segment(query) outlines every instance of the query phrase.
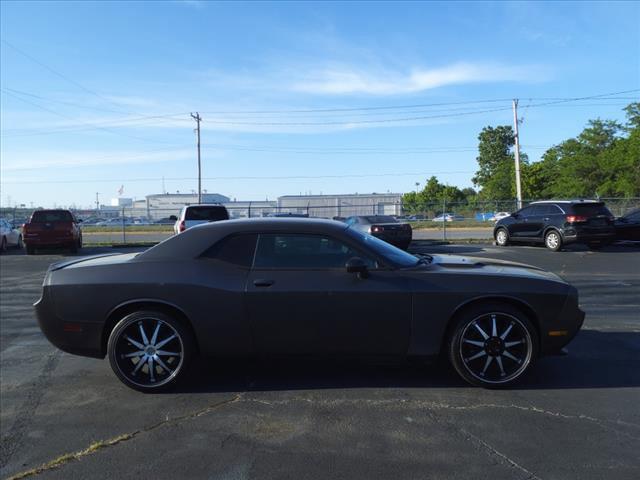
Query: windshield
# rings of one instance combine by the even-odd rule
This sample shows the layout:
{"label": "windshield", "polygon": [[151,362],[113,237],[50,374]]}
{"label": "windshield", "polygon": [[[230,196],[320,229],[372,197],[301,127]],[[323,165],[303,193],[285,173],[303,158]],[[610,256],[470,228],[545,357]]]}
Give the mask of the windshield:
{"label": "windshield", "polygon": [[363,233],[359,231],[347,228],[346,233],[353,236],[360,242],[364,244],[380,256],[388,260],[392,263],[401,267],[409,267],[417,265],[419,261],[416,257],[386,242],[368,234]]}
{"label": "windshield", "polygon": [[577,204],[572,206],[576,214],[579,215],[590,217],[602,215],[608,216],[612,216],[612,215],[608,208],[603,204]]}
{"label": "windshield", "polygon": [[60,222],[69,222],[73,221],[71,213],[67,211],[38,211],[33,213],[31,220],[31,222],[35,223],[39,223],[43,222],[45,223]]}
{"label": "windshield", "polygon": [[229,218],[226,209],[223,207],[189,207],[186,211],[185,216],[185,220],[201,220],[210,221],[225,220]]}

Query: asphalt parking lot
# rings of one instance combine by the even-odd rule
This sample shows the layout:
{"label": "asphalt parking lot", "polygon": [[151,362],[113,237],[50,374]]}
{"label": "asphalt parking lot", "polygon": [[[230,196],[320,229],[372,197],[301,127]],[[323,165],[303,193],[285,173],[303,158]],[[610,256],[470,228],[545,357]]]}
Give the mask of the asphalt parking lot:
{"label": "asphalt parking lot", "polygon": [[[380,365],[365,363],[273,362],[195,365],[189,381],[174,393],[146,395],[127,389],[112,374],[107,361],[72,356],[53,349],[39,331],[31,306],[38,297],[45,267],[62,256],[55,253],[27,257],[14,251],[0,257],[0,411],[1,428],[0,475],[5,479],[25,472],[43,478],[286,478],[301,479],[352,478],[597,479],[636,479],[640,477],[640,250],[637,246],[611,246],[597,253],[578,247],[557,254],[538,247],[497,248],[490,245],[435,246],[419,241],[412,245],[414,251],[488,256],[533,264],[556,272],[579,288],[582,309],[588,312],[584,328],[571,345],[569,356],[543,358],[523,382],[509,390],[486,390],[465,386],[446,366]],[[83,254],[95,253],[99,249],[84,249]]]}

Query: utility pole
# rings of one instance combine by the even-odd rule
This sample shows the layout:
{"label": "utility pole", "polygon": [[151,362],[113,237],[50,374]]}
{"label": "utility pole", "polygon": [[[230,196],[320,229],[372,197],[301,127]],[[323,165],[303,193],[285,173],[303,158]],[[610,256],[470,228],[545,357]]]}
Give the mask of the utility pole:
{"label": "utility pole", "polygon": [[197,111],[195,115],[191,112],[191,116],[197,123],[196,134],[197,132],[197,148],[198,170],[198,204],[202,204],[201,191],[201,160],[200,137],[200,126],[201,118],[198,112]]}
{"label": "utility pole", "polygon": [[518,100],[514,98],[513,103],[514,129],[515,135],[515,167],[516,185],[516,189],[517,209],[522,208],[521,175],[520,174],[520,159],[519,136],[518,121],[517,112]]}
{"label": "utility pole", "polygon": [[96,202],[95,200],[96,208],[96,214],[100,213],[99,212],[99,192],[96,192]]}

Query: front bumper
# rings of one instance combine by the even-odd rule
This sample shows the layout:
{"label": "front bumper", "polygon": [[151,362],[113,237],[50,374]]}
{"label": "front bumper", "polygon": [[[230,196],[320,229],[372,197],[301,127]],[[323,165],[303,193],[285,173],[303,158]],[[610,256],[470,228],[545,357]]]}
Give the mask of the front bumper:
{"label": "front bumper", "polygon": [[541,346],[543,355],[551,355],[559,352],[573,340],[582,327],[585,319],[585,312],[579,308],[578,303],[577,291],[575,294],[570,294],[567,298],[560,314],[554,322],[543,326],[541,333],[542,337]]}

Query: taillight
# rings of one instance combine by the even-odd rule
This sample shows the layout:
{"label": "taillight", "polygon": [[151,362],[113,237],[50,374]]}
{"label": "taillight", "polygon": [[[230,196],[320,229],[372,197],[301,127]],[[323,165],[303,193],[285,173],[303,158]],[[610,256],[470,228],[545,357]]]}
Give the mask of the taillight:
{"label": "taillight", "polygon": [[574,223],[585,222],[589,219],[585,216],[577,215],[568,215],[565,220],[569,223]]}
{"label": "taillight", "polygon": [[182,222],[181,220],[179,227],[179,231],[182,232],[186,230],[186,227],[184,219]]}
{"label": "taillight", "polygon": [[26,223],[22,225],[22,232],[25,233],[27,232],[27,225]]}
{"label": "taillight", "polygon": [[372,232],[375,233],[384,231],[384,227],[382,226],[372,226],[371,229]]}

